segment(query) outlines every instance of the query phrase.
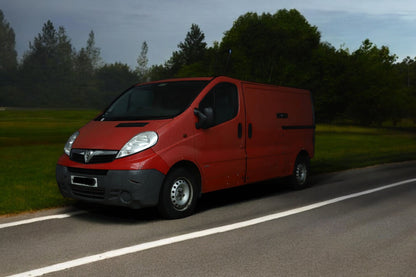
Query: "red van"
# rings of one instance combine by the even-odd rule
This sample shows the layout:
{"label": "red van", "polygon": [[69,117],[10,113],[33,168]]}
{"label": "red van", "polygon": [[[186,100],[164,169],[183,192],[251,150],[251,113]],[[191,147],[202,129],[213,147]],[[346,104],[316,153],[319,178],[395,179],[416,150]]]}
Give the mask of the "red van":
{"label": "red van", "polygon": [[305,90],[247,82],[226,77],[190,78],[165,80],[135,85],[119,96],[103,113],[73,134],[68,140],[56,167],[56,179],[63,196],[86,201],[137,208],[156,206],[163,217],[176,218],[188,216],[194,211],[197,200],[203,193],[290,175],[294,188],[301,188],[308,185],[310,161],[314,154],[314,135],[315,127],[313,107],[310,92]]}

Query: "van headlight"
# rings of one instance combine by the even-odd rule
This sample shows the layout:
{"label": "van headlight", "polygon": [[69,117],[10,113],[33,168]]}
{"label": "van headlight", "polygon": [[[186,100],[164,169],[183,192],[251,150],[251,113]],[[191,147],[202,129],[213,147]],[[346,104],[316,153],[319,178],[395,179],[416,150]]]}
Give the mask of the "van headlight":
{"label": "van headlight", "polygon": [[70,155],[70,151],[71,153],[72,146],[79,134],[79,131],[77,131],[71,135],[66,143],[66,145],[64,147],[64,151],[69,157]]}
{"label": "van headlight", "polygon": [[156,132],[150,131],[146,131],[148,132],[143,132],[135,136],[126,143],[119,152],[115,158],[119,158],[131,155],[147,149],[153,146],[157,143],[158,139],[158,136]]}

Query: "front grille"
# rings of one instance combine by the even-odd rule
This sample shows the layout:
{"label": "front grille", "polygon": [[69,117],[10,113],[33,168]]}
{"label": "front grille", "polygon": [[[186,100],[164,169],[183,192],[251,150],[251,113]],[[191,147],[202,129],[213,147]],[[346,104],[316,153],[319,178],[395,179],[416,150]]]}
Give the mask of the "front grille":
{"label": "front grille", "polygon": [[80,163],[87,164],[108,163],[113,161],[116,157],[118,153],[118,151],[110,150],[97,150],[77,149],[72,149],[70,156],[70,160]]}
{"label": "front grille", "polygon": [[104,188],[90,187],[74,185],[71,185],[71,189],[73,194],[78,196],[95,199],[104,199],[105,197],[105,190]]}
{"label": "front grille", "polygon": [[71,173],[79,174],[94,175],[99,175],[104,176],[107,174],[108,170],[94,169],[88,169],[80,168],[68,167],[68,171]]}

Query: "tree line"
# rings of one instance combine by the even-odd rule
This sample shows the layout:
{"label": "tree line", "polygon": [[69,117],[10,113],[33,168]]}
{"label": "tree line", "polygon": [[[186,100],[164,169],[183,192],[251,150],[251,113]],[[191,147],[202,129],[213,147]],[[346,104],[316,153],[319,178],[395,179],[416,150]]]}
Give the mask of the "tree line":
{"label": "tree line", "polygon": [[103,108],[122,91],[134,83],[176,77],[209,76],[225,75],[243,80],[309,89],[313,92],[317,122],[344,122],[366,125],[379,125],[387,121],[397,124],[402,119],[416,120],[416,59],[408,57],[401,61],[385,46],[378,47],[366,38],[357,50],[353,51],[343,47],[337,49],[328,43],[321,40],[321,35],[317,27],[311,25],[299,11],[283,9],[273,14],[247,13],[239,17],[230,29],[225,32],[221,42],[214,42],[212,46],[207,45],[204,34],[197,24],[192,24],[183,42],[178,43],[178,48],[164,64],[148,66],[148,46],[145,40],[138,51],[137,66],[133,69],[122,63],[106,64],[100,56],[100,48],[95,45],[94,31],[90,32],[85,46],[78,50],[73,47],[64,27],[60,26],[56,28],[50,20],[43,25],[42,31],[29,43],[29,49],[25,52],[21,61],[17,61],[14,32],[0,9],[0,106],[74,108]]}

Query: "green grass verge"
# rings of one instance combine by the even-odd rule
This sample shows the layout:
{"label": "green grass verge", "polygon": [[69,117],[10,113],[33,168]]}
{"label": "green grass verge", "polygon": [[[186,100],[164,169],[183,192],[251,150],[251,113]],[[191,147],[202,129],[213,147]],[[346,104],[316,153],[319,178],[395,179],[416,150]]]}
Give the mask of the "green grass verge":
{"label": "green grass verge", "polygon": [[315,156],[312,162],[312,170],[315,174],[341,170],[368,166],[378,164],[396,162],[416,159],[416,129],[413,131],[404,131],[391,129],[369,128],[350,126],[317,125],[316,132]]}
{"label": "green grass verge", "polygon": [[63,152],[63,146],[70,135],[79,128],[97,115],[98,111],[32,110],[12,110],[8,111],[0,111],[0,215],[60,206],[67,204],[69,200],[64,199],[60,194],[55,181],[55,166],[59,157]]}
{"label": "green grass verge", "polygon": [[[75,131],[97,115],[98,111],[32,110],[16,110],[14,111],[0,111],[0,189],[0,215],[60,206],[70,203],[70,201],[63,198],[60,194],[55,181],[55,165],[59,157],[63,152],[63,147],[68,137]],[[312,161],[312,169],[315,174],[384,163],[416,159],[416,132],[347,126],[318,125],[316,131],[316,150],[315,157]]]}

